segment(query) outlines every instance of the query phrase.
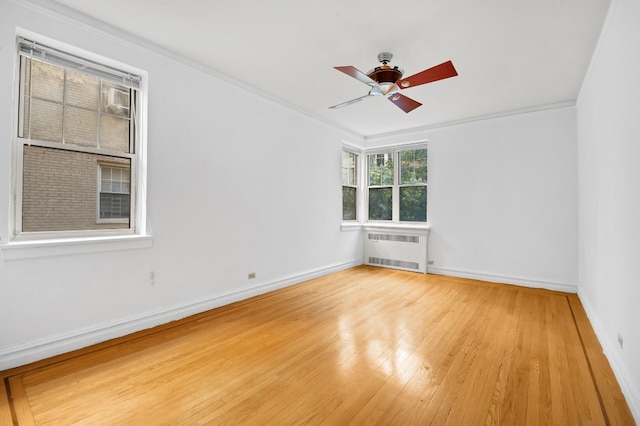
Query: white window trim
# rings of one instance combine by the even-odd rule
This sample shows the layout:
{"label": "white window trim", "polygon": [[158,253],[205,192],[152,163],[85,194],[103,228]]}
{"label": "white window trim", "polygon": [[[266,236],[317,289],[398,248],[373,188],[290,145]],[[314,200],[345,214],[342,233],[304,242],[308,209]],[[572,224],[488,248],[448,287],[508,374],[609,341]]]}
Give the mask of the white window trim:
{"label": "white window trim", "polygon": [[[359,230],[362,226],[365,216],[363,201],[364,175],[364,162],[366,158],[366,154],[364,149],[352,144],[343,141],[340,155],[344,152],[349,152],[357,155],[356,174],[356,220],[343,220],[342,201],[342,197],[341,200],[340,206],[341,230],[344,231]],[[342,181],[340,187],[342,190]]]}
{"label": "white window trim", "polygon": [[44,257],[79,254],[99,253],[103,252],[151,248],[153,245],[153,237],[150,235],[120,235],[116,236],[107,236],[88,238],[84,237],[40,240],[28,241],[14,241],[10,243],[0,245],[0,251],[4,260],[14,260]]}
{"label": "white window trim", "polygon": [[[379,151],[366,153],[365,166],[365,184],[366,192],[365,196],[366,214],[366,223],[395,223],[394,218],[398,218],[398,215],[396,203],[392,203],[392,218],[389,220],[375,220],[369,219],[369,193],[370,188],[382,189],[387,188],[392,188],[392,200],[397,199],[396,194],[397,190],[395,182],[397,182],[397,168],[395,163],[397,162],[397,153],[391,149]],[[390,185],[370,185],[369,179],[370,175],[369,164],[369,156],[374,155],[378,155],[380,154],[391,154],[394,163],[393,174],[393,180],[394,184]]]}
{"label": "white window trim", "polygon": [[[22,188],[23,148],[25,143],[17,140],[17,127],[13,128],[12,170],[11,175],[12,195],[9,219],[10,221],[8,241],[0,241],[0,250],[5,260],[118,250],[147,248],[152,246],[151,230],[147,222],[146,190],[147,180],[147,96],[148,85],[147,72],[142,70],[48,38],[26,30],[18,29],[17,36],[27,38],[90,60],[130,72],[141,77],[140,86],[137,90],[137,113],[135,158],[132,162],[132,174],[131,179],[132,187],[131,202],[135,204],[131,228],[126,230],[100,230],[100,232],[82,231],[80,235],[74,232],[30,233],[21,232],[21,224],[15,217],[22,217]],[[17,122],[20,90],[20,78],[15,85],[12,113],[14,118],[14,126],[19,126]],[[14,70],[18,66],[20,58],[16,41]],[[99,152],[109,155],[106,151]]]}
{"label": "white window trim", "polygon": [[[399,185],[399,153],[404,151],[422,149],[428,149],[428,144],[425,140],[424,142],[419,142],[378,147],[366,150],[364,154],[364,161],[365,165],[364,174],[364,204],[366,207],[364,214],[364,224],[373,226],[406,227],[418,229],[429,229],[428,215],[426,222],[420,222],[400,221],[400,197],[400,187],[415,186],[417,185]],[[381,154],[389,153],[393,155],[394,165],[393,176],[394,174],[394,185],[373,186],[369,186],[369,163],[368,159],[370,155]],[[392,199],[398,201],[392,203],[392,220],[381,220],[369,219],[369,187],[384,188],[392,186]],[[427,184],[427,206],[428,204],[428,182]]]}
{"label": "white window trim", "polygon": [[361,196],[360,195],[361,191],[360,182],[361,168],[360,164],[361,160],[361,153],[356,150],[343,147],[341,154],[345,152],[356,155],[356,159],[355,168],[356,168],[355,185],[346,185],[341,182],[341,189],[345,187],[355,188],[356,192],[355,203],[356,213],[356,217],[353,219],[344,219],[344,205],[342,201],[341,205],[341,215],[343,224],[348,224],[355,223],[359,222],[359,218],[361,209],[360,200]]}

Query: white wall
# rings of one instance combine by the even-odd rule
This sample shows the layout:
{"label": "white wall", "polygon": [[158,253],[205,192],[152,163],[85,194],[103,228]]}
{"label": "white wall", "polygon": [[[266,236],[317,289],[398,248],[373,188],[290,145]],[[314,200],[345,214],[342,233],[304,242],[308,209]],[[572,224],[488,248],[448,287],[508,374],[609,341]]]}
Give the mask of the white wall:
{"label": "white wall", "polygon": [[[640,423],[640,285],[640,276],[638,267],[640,256],[640,2],[633,0],[614,0],[588,73],[581,90],[577,105],[579,189],[579,268],[580,296],[621,385],[636,419]],[[623,338],[623,348],[618,343],[619,333]]]}
{"label": "white wall", "polygon": [[[147,71],[149,76],[148,131],[148,219],[154,234],[151,248],[9,260],[7,250],[0,250],[0,370],[181,317],[362,262],[362,248],[360,231],[341,232],[341,150],[343,140],[363,143],[322,123],[205,72],[140,46],[127,36],[102,32],[97,22],[70,19],[20,1],[0,0],[0,201],[0,245],[8,242],[11,189],[12,111],[16,26]],[[258,274],[256,280],[247,280],[249,271]],[[149,276],[154,272],[154,286]]]}
{"label": "white wall", "polygon": [[516,114],[416,132],[396,137],[378,138],[367,142],[367,147],[380,146],[401,141],[428,140],[429,160],[428,218],[431,229],[429,245],[430,272],[436,273],[577,292],[577,180],[575,108],[569,106]]}

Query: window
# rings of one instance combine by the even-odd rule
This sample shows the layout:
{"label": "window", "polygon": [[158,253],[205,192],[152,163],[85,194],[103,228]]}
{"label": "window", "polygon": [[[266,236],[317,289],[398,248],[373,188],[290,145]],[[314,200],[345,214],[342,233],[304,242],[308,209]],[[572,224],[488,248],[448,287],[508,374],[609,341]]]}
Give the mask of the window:
{"label": "window", "polygon": [[130,215],[130,168],[121,166],[115,167],[104,165],[100,167],[100,177],[99,208],[98,221],[102,221],[127,222]]}
{"label": "window", "polygon": [[72,235],[96,235],[135,232],[137,151],[139,147],[138,93],[141,77],[34,42],[20,38],[18,42],[19,52],[19,77],[18,124],[16,134],[17,162],[14,231],[16,238],[42,238]]}
{"label": "window", "polygon": [[427,148],[417,149],[400,149],[368,155],[368,219],[376,221],[427,222]]}
{"label": "window", "polygon": [[369,201],[368,205],[369,216],[369,220],[392,220],[392,207],[394,176],[394,168],[393,153],[381,153],[377,154],[369,155],[368,167],[369,173]]}
{"label": "window", "polygon": [[398,154],[400,158],[399,165],[399,221],[422,222],[426,222],[427,206],[427,149],[417,149],[415,150],[400,151]]}
{"label": "window", "polygon": [[357,169],[358,155],[354,153],[346,151],[342,151],[342,186],[343,216],[343,220],[357,220]]}

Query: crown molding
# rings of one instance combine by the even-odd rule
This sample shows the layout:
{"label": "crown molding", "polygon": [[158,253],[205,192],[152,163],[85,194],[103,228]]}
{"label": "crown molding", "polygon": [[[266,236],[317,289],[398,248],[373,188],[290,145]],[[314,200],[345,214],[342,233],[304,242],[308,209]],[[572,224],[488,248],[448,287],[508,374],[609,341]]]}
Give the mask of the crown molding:
{"label": "crown molding", "polygon": [[[458,126],[483,121],[503,118],[518,115],[540,112],[556,109],[575,107],[576,103],[575,99],[556,103],[506,111],[484,115],[471,117],[463,119],[439,123],[423,126],[415,127],[408,129],[365,136],[365,143],[401,136],[414,137],[418,133],[438,129]],[[424,137],[417,137],[417,140],[422,140]]]}
{"label": "crown molding", "polygon": [[[105,23],[97,19],[50,0],[8,0],[16,4],[21,5],[53,18],[81,27],[85,30],[119,43],[138,51],[174,61],[202,72],[236,87],[274,105],[285,108],[298,114],[344,134],[365,145],[370,142],[396,137],[410,137],[416,133],[493,119],[560,108],[576,106],[576,98],[562,102],[519,109],[478,116],[457,120],[409,128],[396,131],[367,135],[360,133],[303,109],[279,97],[266,92],[194,60],[185,57],[173,51]],[[611,10],[618,1],[614,0]]]}

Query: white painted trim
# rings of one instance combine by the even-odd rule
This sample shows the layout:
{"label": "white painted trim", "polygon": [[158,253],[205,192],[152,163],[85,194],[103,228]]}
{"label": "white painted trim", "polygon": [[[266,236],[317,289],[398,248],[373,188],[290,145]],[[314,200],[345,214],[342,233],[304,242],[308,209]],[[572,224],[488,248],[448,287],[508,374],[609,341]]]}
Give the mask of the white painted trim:
{"label": "white painted trim", "polygon": [[353,267],[361,265],[362,259],[355,259],[350,261],[330,265],[289,276],[242,290],[221,295],[195,300],[189,303],[172,306],[124,318],[108,321],[95,325],[21,344],[0,348],[0,371],[26,364],[127,335],[139,331],[177,320],[262,294]]}
{"label": "white painted trim", "polygon": [[627,370],[624,363],[619,354],[620,349],[616,347],[615,343],[608,339],[604,329],[584,291],[579,286],[578,296],[583,306],[594,331],[602,347],[604,353],[608,360],[628,405],[637,424],[640,424],[640,389],[634,387],[633,383],[625,378],[631,377],[631,375]]}
{"label": "white painted trim", "polygon": [[366,231],[373,230],[380,230],[384,232],[391,231],[403,232],[412,231],[429,234],[431,228],[428,224],[424,224],[415,222],[381,222],[369,221],[363,224],[363,226]]}
{"label": "white painted trim", "polygon": [[363,155],[366,149],[362,146],[346,141],[342,140],[342,150],[354,153],[358,155]]}
{"label": "white painted trim", "polygon": [[341,228],[340,228],[342,232],[349,231],[358,231],[362,230],[363,226],[363,224],[359,222],[355,221],[351,222],[344,222],[341,224]]}
{"label": "white painted trim", "polygon": [[122,235],[120,236],[90,237],[69,238],[61,239],[45,239],[29,241],[16,241],[0,245],[0,251],[4,260],[10,260],[67,255],[82,254],[137,249],[143,249],[152,247],[154,238],[150,235]]}
{"label": "white painted trim", "polygon": [[[513,110],[461,119],[447,122],[437,123],[430,125],[422,126],[379,134],[364,136],[366,147],[372,142],[400,136],[405,136],[412,138],[416,141],[424,140],[424,137],[420,137],[415,135],[421,132],[437,129],[453,127],[464,125],[487,120],[503,118],[517,115],[526,114],[570,107],[575,107],[576,103],[575,99],[563,102]],[[399,145],[393,143],[386,146],[392,146]],[[378,146],[370,148],[373,150],[378,149]]]}
{"label": "white painted trim", "polygon": [[397,153],[404,151],[422,149],[428,149],[428,140],[424,139],[414,141],[410,142],[406,142],[391,144],[369,148],[365,149],[364,154],[369,155],[381,154],[390,152]]}
{"label": "white painted trim", "polygon": [[497,283],[518,285],[519,286],[535,288],[541,288],[558,291],[572,293],[577,293],[578,289],[577,284],[572,283],[560,282],[528,277],[512,276],[503,275],[480,271],[465,270],[456,268],[436,267],[428,266],[428,273],[485,281]]}

